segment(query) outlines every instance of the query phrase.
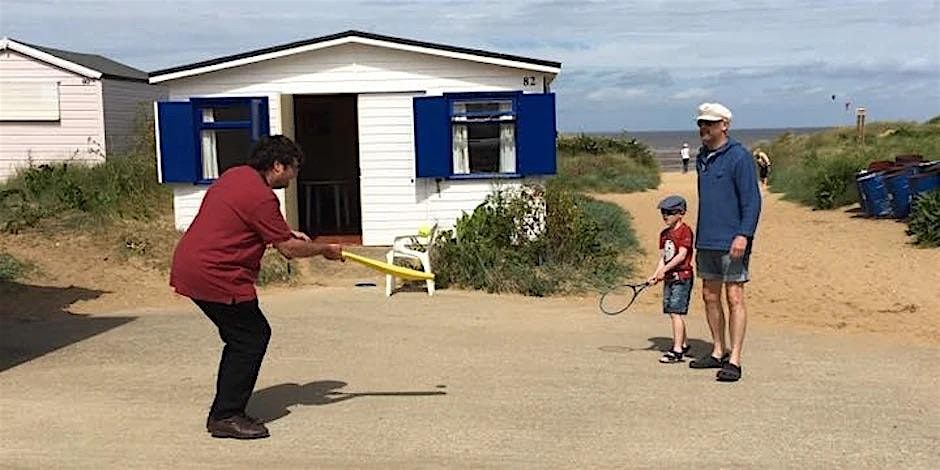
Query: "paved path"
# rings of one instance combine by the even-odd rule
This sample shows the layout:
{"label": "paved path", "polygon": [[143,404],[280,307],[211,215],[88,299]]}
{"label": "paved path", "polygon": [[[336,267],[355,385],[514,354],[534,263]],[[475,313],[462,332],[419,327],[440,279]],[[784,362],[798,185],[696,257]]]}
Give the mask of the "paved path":
{"label": "paved path", "polygon": [[[755,320],[750,326],[742,381],[736,384],[715,383],[712,372],[657,364],[658,348],[667,344],[668,324],[645,303],[638,312],[608,318],[596,312],[592,299],[536,299],[446,291],[433,298],[411,291],[386,299],[380,289],[328,288],[283,293],[262,298],[275,334],[249,411],[269,421],[272,438],[253,442],[211,439],[204,430],[204,414],[211,397],[220,346],[208,321],[194,310],[98,315],[59,325],[69,329],[82,322],[113,320],[102,332],[0,371],[0,468],[530,468],[935,468],[940,461],[939,348],[885,343],[874,337],[816,336]],[[42,324],[6,326],[0,354],[27,357]],[[701,315],[690,317],[692,338],[707,338]],[[708,347],[698,339],[691,344],[699,353]]]}

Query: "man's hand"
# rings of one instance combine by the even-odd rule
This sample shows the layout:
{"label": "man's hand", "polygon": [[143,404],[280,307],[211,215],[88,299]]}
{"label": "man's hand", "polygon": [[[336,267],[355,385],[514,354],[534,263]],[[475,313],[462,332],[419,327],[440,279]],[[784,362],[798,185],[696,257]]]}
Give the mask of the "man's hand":
{"label": "man's hand", "polygon": [[342,260],[342,246],[338,244],[327,244],[321,253],[324,258],[331,260]]}
{"label": "man's hand", "polygon": [[733,259],[737,259],[743,257],[748,244],[748,238],[742,235],[738,235],[733,239],[729,253],[730,257]]}
{"label": "man's hand", "polygon": [[293,238],[299,239],[305,241],[311,241],[310,237],[304,233],[299,231],[291,231],[291,234]]}

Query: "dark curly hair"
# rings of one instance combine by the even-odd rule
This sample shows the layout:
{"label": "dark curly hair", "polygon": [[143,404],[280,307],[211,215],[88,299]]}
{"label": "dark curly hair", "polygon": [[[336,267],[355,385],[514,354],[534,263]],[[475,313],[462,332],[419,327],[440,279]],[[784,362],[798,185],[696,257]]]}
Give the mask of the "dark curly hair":
{"label": "dark curly hair", "polygon": [[292,140],[285,136],[281,135],[275,135],[271,136],[263,136],[256,144],[247,160],[246,164],[259,171],[266,171],[273,167],[275,162],[279,162],[283,165],[287,166],[294,165],[301,166],[304,160],[304,156],[302,151]]}

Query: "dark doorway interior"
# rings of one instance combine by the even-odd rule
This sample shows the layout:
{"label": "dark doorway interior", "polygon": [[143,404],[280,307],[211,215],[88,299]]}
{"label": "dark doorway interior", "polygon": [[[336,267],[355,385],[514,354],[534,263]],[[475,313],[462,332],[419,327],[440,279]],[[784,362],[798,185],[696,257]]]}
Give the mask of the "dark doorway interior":
{"label": "dark doorway interior", "polygon": [[361,210],[360,206],[357,102],[356,95],[298,95],[294,97],[295,138],[307,158],[298,175],[298,205],[301,230],[313,236],[348,235],[361,235]]}

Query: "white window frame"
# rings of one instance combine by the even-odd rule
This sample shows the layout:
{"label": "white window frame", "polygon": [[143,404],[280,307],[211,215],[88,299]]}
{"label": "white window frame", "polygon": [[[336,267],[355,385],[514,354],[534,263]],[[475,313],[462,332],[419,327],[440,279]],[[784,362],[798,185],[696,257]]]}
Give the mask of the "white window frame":
{"label": "white window frame", "polygon": [[[516,126],[513,100],[504,98],[486,98],[484,99],[463,99],[454,101],[451,105],[452,154],[453,174],[458,175],[491,174],[490,172],[472,172],[470,166],[469,126],[473,123],[499,123],[499,161],[497,174],[517,174],[516,149]],[[467,115],[467,104],[492,104],[499,104],[499,116],[479,116]]]}

